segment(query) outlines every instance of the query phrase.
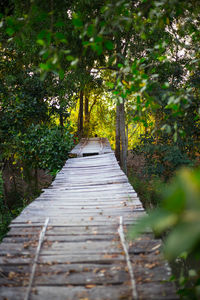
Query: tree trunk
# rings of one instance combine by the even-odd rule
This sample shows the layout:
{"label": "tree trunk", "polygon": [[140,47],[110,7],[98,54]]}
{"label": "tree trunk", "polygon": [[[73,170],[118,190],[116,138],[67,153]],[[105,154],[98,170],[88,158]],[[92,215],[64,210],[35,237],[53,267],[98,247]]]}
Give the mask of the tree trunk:
{"label": "tree trunk", "polygon": [[83,133],[83,96],[84,94],[82,89],[81,88],[80,95],[80,100],[79,109],[79,113],[78,128],[78,133],[79,137],[82,137]]}
{"label": "tree trunk", "polygon": [[159,140],[160,136],[159,131],[161,130],[163,118],[163,111],[161,109],[157,109],[155,115],[155,140],[156,144],[159,144]]}
{"label": "tree trunk", "polygon": [[121,165],[120,155],[120,151],[121,153],[120,148],[120,104],[117,103],[116,106],[116,128],[115,145],[115,155],[117,160]]}
{"label": "tree trunk", "polygon": [[59,115],[60,121],[60,125],[62,131],[64,127],[64,123],[62,110],[60,107]]}
{"label": "tree trunk", "polygon": [[122,169],[126,175],[127,172],[127,153],[126,140],[125,123],[125,115],[124,104],[124,100],[123,103],[120,103],[120,127],[121,145],[121,165]]}
{"label": "tree trunk", "polygon": [[84,129],[84,133],[87,137],[89,134],[89,99],[87,95],[86,94],[85,92],[85,101],[84,105],[85,103],[84,108],[85,120]]}
{"label": "tree trunk", "polygon": [[[126,174],[127,172],[127,150],[126,141],[125,120],[124,99],[123,101],[124,102],[117,105],[116,114],[116,143],[115,154],[118,161],[120,161],[120,165],[122,169]],[[128,46],[129,33],[128,32],[127,39],[124,49],[122,49],[122,44],[121,39],[117,41],[117,45],[116,49],[118,54],[119,54],[120,52],[121,56],[118,55],[116,64],[117,68],[119,63],[122,63],[122,57],[126,57]],[[121,76],[119,72],[116,76],[116,80],[120,79],[121,81],[122,79],[122,74]]]}
{"label": "tree trunk", "polygon": [[85,122],[87,123],[88,122],[89,112],[89,99],[86,95],[85,98]]}
{"label": "tree trunk", "polygon": [[126,125],[126,153],[128,150],[128,133],[129,131],[128,126],[128,122]]}
{"label": "tree trunk", "polygon": [[35,190],[37,193],[38,189],[38,170],[39,169],[35,168],[34,176],[35,186]]}

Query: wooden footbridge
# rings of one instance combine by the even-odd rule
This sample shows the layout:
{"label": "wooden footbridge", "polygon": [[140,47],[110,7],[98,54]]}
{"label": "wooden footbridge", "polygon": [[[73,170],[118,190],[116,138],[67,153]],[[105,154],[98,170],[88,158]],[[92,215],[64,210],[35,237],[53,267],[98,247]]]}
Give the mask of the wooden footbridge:
{"label": "wooden footbridge", "polygon": [[9,300],[90,300],[143,299],[167,299],[171,300],[176,299],[175,290],[173,284],[169,282],[170,272],[168,265],[162,259],[160,253],[161,241],[153,239],[152,234],[148,231],[140,238],[132,242],[127,242],[126,235],[128,227],[136,222],[139,217],[145,213],[141,203],[126,176],[121,170],[109,145],[107,139],[94,138],[82,140],[80,144],[74,148],[70,155],[79,157],[69,159],[50,187],[44,190],[42,194],[29,205],[22,212],[10,225],[10,230],[0,246],[0,299]]}

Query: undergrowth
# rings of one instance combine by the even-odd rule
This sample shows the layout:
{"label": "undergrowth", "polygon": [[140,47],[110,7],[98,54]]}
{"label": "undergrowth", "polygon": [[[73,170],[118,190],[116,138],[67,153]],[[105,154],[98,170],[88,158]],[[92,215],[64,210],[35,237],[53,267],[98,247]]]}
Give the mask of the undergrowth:
{"label": "undergrowth", "polygon": [[129,172],[129,176],[128,174],[129,181],[134,188],[138,195],[146,210],[151,209],[159,205],[160,199],[160,194],[163,184],[162,180],[161,180],[157,177],[152,178],[149,180],[140,177],[136,174],[133,174],[133,172]]}
{"label": "undergrowth", "polygon": [[16,204],[11,207],[8,206],[4,198],[3,193],[3,183],[2,174],[0,171],[0,241],[3,239],[7,232],[9,228],[8,227],[11,221],[20,214],[23,209],[25,208],[28,203],[27,204],[27,200],[23,199],[20,199]]}

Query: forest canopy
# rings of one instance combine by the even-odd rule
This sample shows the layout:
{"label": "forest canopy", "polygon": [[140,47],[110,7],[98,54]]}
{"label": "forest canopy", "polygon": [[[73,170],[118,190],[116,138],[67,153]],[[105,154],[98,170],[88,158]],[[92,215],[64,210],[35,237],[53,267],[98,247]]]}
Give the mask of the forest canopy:
{"label": "forest canopy", "polygon": [[[9,1],[2,4],[1,25],[1,73],[7,75],[2,78],[1,84],[3,95],[14,87],[17,80],[23,82],[23,87],[29,83],[37,86],[35,92],[40,98],[39,108],[41,115],[37,117],[43,121],[45,105],[49,115],[59,115],[61,127],[67,117],[69,109],[75,107],[78,99],[79,105],[77,131],[80,136],[92,134],[89,124],[91,113],[95,106],[101,107],[105,105],[96,99],[107,93],[106,98],[118,103],[117,116],[125,111],[126,116],[122,127],[137,127],[140,123],[145,129],[141,131],[149,135],[153,132],[162,139],[162,136],[170,142],[175,141],[179,148],[193,156],[196,150],[199,133],[199,87],[198,83],[199,75],[199,26],[198,15],[199,9],[197,1],[67,1],[37,1]],[[120,131],[120,123],[118,135],[125,142],[126,137]],[[38,83],[41,78],[43,83]],[[116,149],[121,147],[116,144]]]}

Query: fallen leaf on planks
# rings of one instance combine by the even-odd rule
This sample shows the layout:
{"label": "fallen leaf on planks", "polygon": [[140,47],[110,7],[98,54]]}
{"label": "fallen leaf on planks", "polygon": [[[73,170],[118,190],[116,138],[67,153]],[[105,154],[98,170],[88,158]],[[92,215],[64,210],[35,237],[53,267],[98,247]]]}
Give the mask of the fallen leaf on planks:
{"label": "fallen leaf on planks", "polygon": [[9,271],[8,278],[11,279],[12,279],[16,277],[16,273],[12,271],[10,273]]}
{"label": "fallen leaf on planks", "polygon": [[113,257],[111,255],[107,254],[106,254],[102,257],[105,259],[111,259]]}
{"label": "fallen leaf on planks", "polygon": [[89,268],[85,267],[83,269],[84,272],[89,272]]}
{"label": "fallen leaf on planks", "polygon": [[145,264],[145,267],[149,269],[156,268],[154,267],[158,266],[158,263],[147,263],[149,264]]}
{"label": "fallen leaf on planks", "polygon": [[102,269],[101,271],[100,269],[100,273],[104,274],[107,270],[106,269]]}
{"label": "fallen leaf on planks", "polygon": [[93,271],[93,273],[97,273],[99,270],[99,268],[95,268]]}
{"label": "fallen leaf on planks", "polygon": [[23,245],[23,246],[25,249],[29,248],[30,244],[29,242],[25,242]]}
{"label": "fallen leaf on planks", "polygon": [[89,284],[85,286],[88,290],[89,289],[96,287],[96,285],[94,284]]}

